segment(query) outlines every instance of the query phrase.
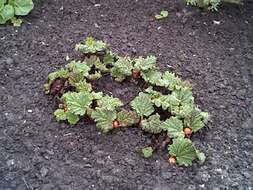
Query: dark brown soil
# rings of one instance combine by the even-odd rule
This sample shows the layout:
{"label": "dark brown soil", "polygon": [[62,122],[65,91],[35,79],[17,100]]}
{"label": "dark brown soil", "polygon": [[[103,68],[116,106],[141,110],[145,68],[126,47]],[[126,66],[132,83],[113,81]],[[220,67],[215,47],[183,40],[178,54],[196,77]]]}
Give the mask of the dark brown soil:
{"label": "dark brown soil", "polygon": [[[252,146],[253,132],[252,128],[253,68],[253,1],[247,1],[244,6],[225,5],[220,12],[204,12],[191,8],[187,8],[176,0],[103,0],[36,0],[34,11],[25,18],[25,22],[19,29],[9,25],[0,27],[0,102],[0,190],[29,190],[34,189],[45,190],[128,189],[149,190],[186,189],[190,190],[199,189],[251,189],[253,185],[252,168]],[[196,163],[191,167],[187,168],[169,165],[160,152],[149,159],[144,159],[140,154],[140,149],[151,142],[149,137],[136,128],[118,129],[109,134],[102,134],[95,127],[94,123],[82,121],[76,126],[56,122],[52,113],[55,107],[55,102],[43,93],[43,86],[49,73],[63,66],[67,55],[72,58],[78,56],[73,50],[74,45],[90,35],[108,42],[112,50],[122,55],[138,56],[155,55],[162,70],[171,70],[194,85],[194,92],[197,102],[203,110],[208,111],[212,116],[207,128],[193,137],[197,147],[206,153],[207,161],[201,166]],[[138,93],[138,86],[119,86],[104,79],[103,86],[114,95],[128,101]],[[153,16],[163,9],[169,10],[169,17],[158,21]],[[213,21],[220,21],[219,26]]]}

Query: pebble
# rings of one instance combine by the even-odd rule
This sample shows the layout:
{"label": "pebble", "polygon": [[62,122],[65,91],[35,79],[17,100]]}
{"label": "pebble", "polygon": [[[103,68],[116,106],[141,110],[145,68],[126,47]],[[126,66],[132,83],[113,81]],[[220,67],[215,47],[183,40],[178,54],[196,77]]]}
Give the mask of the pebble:
{"label": "pebble", "polygon": [[44,177],[47,175],[49,170],[45,167],[42,167],[40,171],[41,176]]}

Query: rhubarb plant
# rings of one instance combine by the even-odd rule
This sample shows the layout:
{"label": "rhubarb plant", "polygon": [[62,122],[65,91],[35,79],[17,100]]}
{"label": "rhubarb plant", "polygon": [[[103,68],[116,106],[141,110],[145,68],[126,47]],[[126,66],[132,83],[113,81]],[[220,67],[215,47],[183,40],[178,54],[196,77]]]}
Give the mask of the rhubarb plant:
{"label": "rhubarb plant", "polygon": [[20,26],[22,22],[22,20],[18,18],[15,17],[18,16],[24,16],[26,15],[33,9],[34,5],[32,0],[0,0],[0,24],[4,24],[8,21],[10,20],[13,24],[15,26]]}
{"label": "rhubarb plant", "polygon": [[[156,64],[156,58],[153,56],[135,58],[125,57],[121,57],[111,52],[106,44],[101,41],[97,41],[92,38],[88,38],[75,47],[85,56],[80,60],[72,60],[63,68],[49,74],[45,88],[45,92],[56,97],[59,103],[59,107],[55,110],[54,115],[57,121],[66,121],[71,124],[77,124],[83,118],[89,117],[96,123],[96,127],[103,132],[107,133],[115,129],[126,127],[136,127],[147,133],[152,134],[156,138],[155,143],[161,143],[161,145],[150,145],[142,150],[144,157],[149,157],[160,147],[168,146],[169,162],[172,164],[177,164],[187,166],[191,165],[194,160],[198,160],[202,163],[205,159],[205,155],[194,147],[194,143],[189,139],[206,125],[209,117],[207,112],[202,112],[195,103],[192,91],[192,87],[190,83],[182,80],[173,73],[169,71],[164,72],[160,71]],[[135,98],[125,104],[120,99],[99,91],[94,80],[98,79],[103,80],[105,75],[109,75],[114,80],[122,83],[131,81],[134,83],[143,82],[145,87]],[[125,80],[128,76],[131,80]]]}

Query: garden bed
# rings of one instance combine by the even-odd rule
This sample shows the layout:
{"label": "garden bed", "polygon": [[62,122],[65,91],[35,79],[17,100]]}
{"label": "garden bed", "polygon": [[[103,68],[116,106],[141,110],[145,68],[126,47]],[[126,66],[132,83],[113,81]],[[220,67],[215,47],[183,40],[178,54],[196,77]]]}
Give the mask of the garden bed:
{"label": "garden bed", "polygon": [[[196,9],[188,8],[176,1],[110,1],[59,1],[47,1],[35,1],[35,9],[28,15],[20,28],[15,28],[10,25],[0,27],[0,74],[1,88],[0,95],[1,105],[0,128],[0,189],[143,189],[235,189],[252,187],[252,177],[250,173],[252,162],[252,114],[252,82],[253,36],[252,30],[253,20],[253,5],[250,1],[244,6],[225,6],[219,13],[203,12]],[[89,36],[106,41],[113,51],[121,55],[138,56],[155,55],[158,59],[159,66],[163,71],[170,70],[192,83],[195,99],[200,108],[210,113],[211,119],[207,127],[201,130],[193,139],[197,147],[206,153],[207,159],[203,165],[194,163],[192,167],[187,168],[168,164],[163,152],[159,152],[148,159],[142,157],[140,149],[152,141],[150,137],[136,128],[115,130],[108,134],[101,133],[90,120],[84,120],[73,126],[63,123],[58,123],[53,116],[55,101],[44,94],[43,87],[48,73],[64,66],[66,57],[74,58],[80,56],[73,51],[74,45]],[[106,76],[95,85],[98,89],[115,96],[127,102],[136,96],[141,89],[136,85],[128,85],[111,81],[110,77]],[[163,9],[169,11],[168,17],[158,21],[153,17]]]}

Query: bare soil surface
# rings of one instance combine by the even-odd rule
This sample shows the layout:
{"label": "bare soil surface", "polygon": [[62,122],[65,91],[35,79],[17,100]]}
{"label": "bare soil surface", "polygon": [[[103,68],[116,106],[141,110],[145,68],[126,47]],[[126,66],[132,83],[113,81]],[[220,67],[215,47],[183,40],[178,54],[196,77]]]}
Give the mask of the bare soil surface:
{"label": "bare soil surface", "polygon": [[[244,6],[225,5],[219,12],[205,12],[192,8],[187,8],[176,0],[58,0],[37,0],[33,11],[25,18],[25,23],[18,29],[10,25],[0,26],[0,164],[0,190],[78,190],[101,189],[140,190],[197,189],[236,189],[249,190],[253,188],[253,179],[252,175],[253,161],[252,143],[253,135],[253,110],[252,106],[253,88],[253,1],[247,1]],[[107,41],[112,50],[122,55],[138,56],[155,55],[162,70],[171,70],[194,85],[194,94],[201,109],[211,114],[211,120],[206,128],[193,137],[196,146],[206,154],[207,160],[202,166],[196,163],[190,168],[172,166],[167,163],[163,153],[159,153],[148,159],[144,159],[139,152],[151,139],[136,128],[116,130],[109,134],[101,134],[92,122],[84,121],[75,126],[56,122],[52,113],[56,106],[55,101],[43,93],[43,86],[49,73],[66,64],[65,59],[67,55],[72,58],[79,57],[74,51],[74,45],[88,36]],[[138,94],[139,85],[128,86],[111,83],[110,79],[106,79],[97,85],[126,102]],[[169,11],[169,16],[158,22],[153,16],[163,9]]]}

